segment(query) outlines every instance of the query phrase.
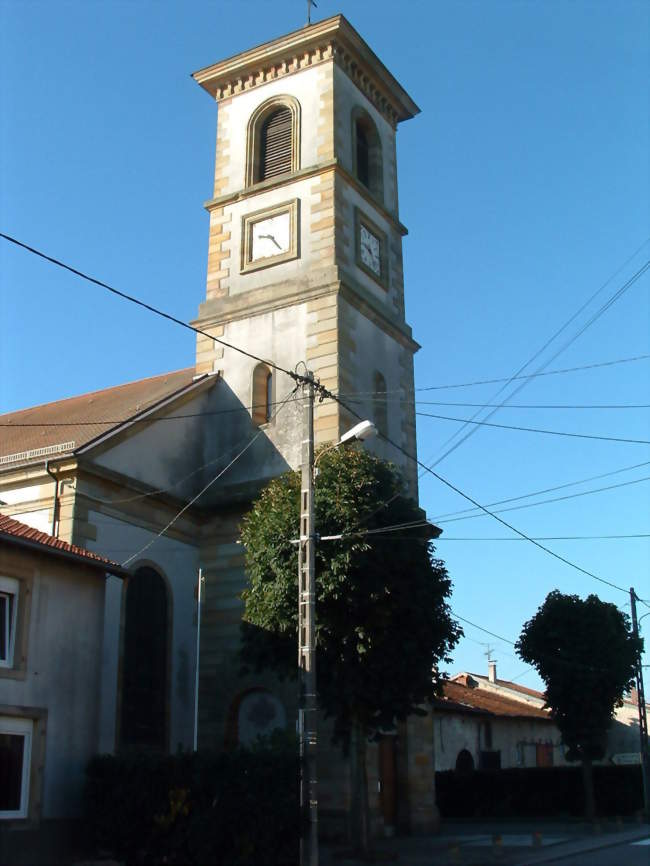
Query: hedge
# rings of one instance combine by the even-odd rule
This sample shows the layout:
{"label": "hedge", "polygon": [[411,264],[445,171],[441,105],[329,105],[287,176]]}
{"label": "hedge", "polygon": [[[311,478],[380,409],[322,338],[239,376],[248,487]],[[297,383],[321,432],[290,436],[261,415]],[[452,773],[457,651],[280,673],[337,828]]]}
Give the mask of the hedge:
{"label": "hedge", "polygon": [[[544,768],[518,768],[473,771],[467,774],[460,774],[454,771],[437,772],[435,777],[437,805],[443,817],[563,817],[584,815],[584,791],[580,765],[572,767]],[[639,766],[593,766],[597,814],[613,816],[631,815],[642,808],[642,794],[641,771]]]}
{"label": "hedge", "polygon": [[285,738],[276,738],[271,742],[227,753],[180,753],[174,756],[133,755],[94,757],[88,766],[85,803],[88,827],[96,848],[130,864],[213,864],[219,866],[288,866],[297,862],[299,826],[298,815],[298,761],[296,743]]}

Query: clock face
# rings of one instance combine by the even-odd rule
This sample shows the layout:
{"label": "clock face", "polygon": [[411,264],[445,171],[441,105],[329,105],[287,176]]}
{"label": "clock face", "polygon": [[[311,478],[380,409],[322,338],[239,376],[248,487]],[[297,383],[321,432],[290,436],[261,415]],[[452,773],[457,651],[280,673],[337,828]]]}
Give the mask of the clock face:
{"label": "clock face", "polygon": [[262,259],[269,258],[289,252],[291,239],[290,226],[290,213],[288,211],[254,222],[251,227],[251,261],[258,261]]}
{"label": "clock face", "polygon": [[365,227],[362,223],[359,227],[360,255],[361,262],[375,274],[381,277],[381,240]]}

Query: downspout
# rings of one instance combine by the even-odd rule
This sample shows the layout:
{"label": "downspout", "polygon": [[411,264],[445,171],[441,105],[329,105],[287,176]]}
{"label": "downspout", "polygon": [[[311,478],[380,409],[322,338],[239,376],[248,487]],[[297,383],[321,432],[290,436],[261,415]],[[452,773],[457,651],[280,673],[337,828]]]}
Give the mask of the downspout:
{"label": "downspout", "polygon": [[45,470],[50,477],[54,480],[54,494],[53,509],[52,522],[51,535],[58,538],[57,525],[59,506],[59,480],[57,475],[56,475],[50,470],[49,466],[50,460],[45,460]]}

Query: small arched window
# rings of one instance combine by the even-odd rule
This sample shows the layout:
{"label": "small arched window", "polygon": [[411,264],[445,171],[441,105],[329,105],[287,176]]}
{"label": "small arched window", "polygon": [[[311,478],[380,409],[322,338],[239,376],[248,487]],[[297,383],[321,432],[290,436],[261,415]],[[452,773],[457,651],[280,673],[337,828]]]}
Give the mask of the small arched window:
{"label": "small arched window", "polygon": [[388,397],[385,377],[379,371],[375,371],[373,378],[374,406],[374,420],[379,432],[384,435],[388,435],[388,418],[387,401]]}
{"label": "small arched window", "polygon": [[264,424],[270,421],[272,416],[273,396],[273,376],[270,368],[267,364],[261,363],[255,367],[253,374],[252,401],[252,418],[254,423],[258,425]]}
{"label": "small arched window", "polygon": [[375,124],[367,112],[358,108],[353,111],[352,120],[353,144],[353,167],[356,178],[379,200],[383,200],[383,167],[381,141]]}
{"label": "small arched window", "polygon": [[299,168],[299,146],[300,116],[299,103],[292,96],[272,97],[257,108],[249,120],[247,147],[246,185],[250,185],[289,173]]}

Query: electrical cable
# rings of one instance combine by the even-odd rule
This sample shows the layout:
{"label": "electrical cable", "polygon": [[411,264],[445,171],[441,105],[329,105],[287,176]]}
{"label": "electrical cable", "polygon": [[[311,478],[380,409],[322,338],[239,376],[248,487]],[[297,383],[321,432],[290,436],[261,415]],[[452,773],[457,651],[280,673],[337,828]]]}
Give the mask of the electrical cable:
{"label": "electrical cable", "polygon": [[[641,478],[619,483],[581,492],[543,500],[537,502],[529,503],[497,509],[493,513],[495,514],[518,510],[526,509],[547,504],[581,497],[632,485],[650,480],[650,476],[646,476]],[[436,524],[445,524],[486,516],[480,512],[456,517],[436,520]]]}
{"label": "electrical cable", "polygon": [[7,234],[0,232],[1,238],[93,284],[105,289],[119,297],[145,309],[194,333],[204,336],[225,347],[233,350],[251,359],[264,364],[287,375],[295,381],[300,383],[308,381],[304,376],[288,370],[209,333],[193,326],[186,322],[112,286],[81,271]]}
{"label": "electrical cable", "polygon": [[424,401],[416,400],[414,405],[423,405],[476,408],[532,409],[537,410],[613,410],[640,409],[646,409],[650,408],[650,404],[584,404],[580,405],[560,404],[491,404],[433,401]]}
{"label": "electrical cable", "polygon": [[[215,476],[188,502],[177,513],[154,538],[150,539],[141,549],[127,558],[121,565],[125,567],[152,546],[159,538],[163,536],[182,515],[187,510],[217,481],[233,466],[256,441],[259,437],[265,433],[264,429],[259,429],[242,450]],[[287,396],[282,402],[270,420],[273,420],[289,401],[295,392],[297,385]]]}
{"label": "electrical cable", "polygon": [[460,422],[466,425],[470,424],[495,428],[550,435],[594,440],[618,442],[630,444],[637,444],[650,445],[650,440],[645,440],[631,439],[619,437],[613,437],[591,434],[584,434],[527,427],[512,425],[499,424],[482,420],[464,419],[423,412],[416,411],[415,415],[441,420],[455,422]]}
{"label": "electrical cable", "polygon": [[624,358],[578,366],[528,374],[521,376],[486,379],[462,383],[427,386],[422,386],[411,389],[403,388],[380,391],[362,391],[338,393],[339,397],[349,399],[353,397],[368,396],[383,394],[387,395],[462,388],[520,380],[527,380],[545,376],[558,375],[627,363],[650,359],[650,354],[644,354]]}
{"label": "electrical cable", "polygon": [[[468,494],[425,464],[399,444],[378,429],[378,435],[406,457],[476,507],[492,517],[508,529],[531,543],[549,555],[581,573],[612,588],[622,592],[627,596],[628,590],[587,570],[535,540],[493,512],[489,510]],[[360,420],[364,420],[357,412],[322,386],[317,385],[320,395],[332,398],[352,415]]]}
{"label": "electrical cable", "polygon": [[[644,467],[650,465],[650,461],[646,461],[639,463],[624,467],[605,473],[562,484],[525,494],[487,503],[486,507],[490,508],[496,506],[506,504],[559,490],[623,473],[635,469]],[[475,509],[463,509],[454,512],[450,512],[438,515],[430,518],[432,522],[455,516],[467,514],[477,510]]]}
{"label": "electrical cable", "polygon": [[[639,279],[650,267],[650,260],[647,260],[642,267],[619,288],[591,317],[585,324],[548,359],[537,368],[536,372],[541,372],[571,345]],[[622,270],[648,242],[648,237],[643,243],[597,290],[552,336],[524,365],[517,370],[514,376],[519,376],[525,368],[543,353],[546,349]],[[473,427],[430,465],[436,466],[475,433],[478,427]],[[502,401],[502,405],[510,400],[526,386],[529,382],[523,381]],[[441,449],[451,442],[469,425],[465,423],[441,445]],[[512,380],[504,385],[494,394],[495,398],[506,389]],[[491,410],[484,419],[485,422],[498,411],[498,407]],[[472,421],[478,416],[480,409],[472,417]]]}

